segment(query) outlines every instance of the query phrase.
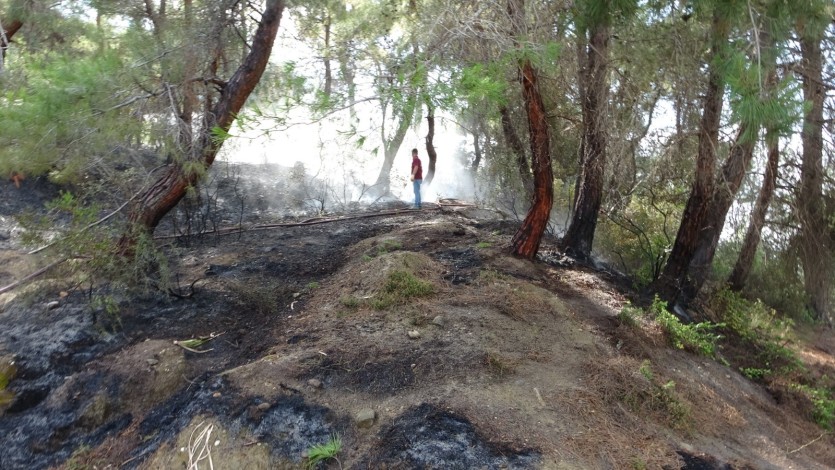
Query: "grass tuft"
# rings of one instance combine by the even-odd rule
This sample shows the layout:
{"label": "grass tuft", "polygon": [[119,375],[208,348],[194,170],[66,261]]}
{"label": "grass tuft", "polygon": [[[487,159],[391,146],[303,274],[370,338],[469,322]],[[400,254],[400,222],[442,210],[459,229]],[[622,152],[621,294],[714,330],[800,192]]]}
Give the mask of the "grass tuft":
{"label": "grass tuft", "polygon": [[306,468],[311,469],[316,468],[319,464],[332,459],[336,460],[341,469],[341,463],[336,455],[342,450],[342,440],[337,434],[333,434],[328,442],[311,447],[307,451],[307,459]]}
{"label": "grass tuft", "polygon": [[414,298],[425,297],[431,295],[435,292],[435,288],[430,282],[421,280],[411,273],[407,271],[398,270],[390,273],[377,297],[372,300],[371,305],[374,309],[383,310],[392,306],[405,304]]}

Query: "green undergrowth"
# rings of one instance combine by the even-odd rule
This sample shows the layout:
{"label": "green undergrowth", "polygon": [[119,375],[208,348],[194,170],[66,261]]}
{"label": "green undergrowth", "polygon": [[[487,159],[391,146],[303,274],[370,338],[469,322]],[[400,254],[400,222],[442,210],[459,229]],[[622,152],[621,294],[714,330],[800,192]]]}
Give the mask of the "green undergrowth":
{"label": "green undergrowth", "polygon": [[434,286],[429,282],[420,279],[410,272],[403,270],[395,270],[388,275],[382,288],[378,294],[371,301],[371,307],[377,310],[383,310],[393,306],[405,304],[416,298],[431,296],[435,291]]}
{"label": "green undergrowth", "polygon": [[752,380],[796,396],[802,402],[808,403],[810,418],[821,427],[831,431],[835,426],[835,378],[812,370],[803,363],[791,346],[796,340],[794,320],[783,316],[759,300],[749,300],[727,289],[718,292],[711,300],[710,307],[726,326],[726,333],[729,338],[727,352],[732,363],[744,375]]}
{"label": "green undergrowth", "polygon": [[754,301],[748,300],[726,288],[718,292],[711,300],[710,307],[717,316],[722,319],[726,335],[732,340],[734,348],[741,352],[734,357],[738,369],[749,378],[755,380],[766,380],[776,375],[783,376],[804,370],[803,365],[788,345],[793,339],[794,324],[791,319],[780,317],[775,310],[770,308],[758,300]]}
{"label": "green undergrowth", "polygon": [[640,317],[644,316],[649,318],[660,326],[672,347],[689,351],[706,357],[717,358],[718,343],[722,336],[715,331],[725,325],[709,322],[704,322],[687,324],[683,323],[674,315],[667,310],[667,304],[656,297],[652,304],[645,310],[628,305],[623,308],[619,315],[620,321],[625,324],[637,327]]}
{"label": "green undergrowth", "polygon": [[[826,371],[815,371],[804,365],[791,345],[796,341],[793,320],[782,316],[760,301],[749,300],[729,290],[723,290],[716,293],[708,302],[707,311],[715,321],[685,324],[666,309],[666,304],[656,298],[648,308],[642,309],[626,305],[619,314],[620,323],[635,328],[640,328],[645,323],[654,323],[663,331],[671,346],[714,359],[737,370],[746,377],[776,390],[796,397],[802,412],[824,429],[831,430],[835,427],[835,377],[828,376]],[[652,399],[663,403],[665,390],[673,386],[669,384],[654,383],[649,368],[642,366],[641,372],[654,386],[656,396],[642,396],[642,400]]]}

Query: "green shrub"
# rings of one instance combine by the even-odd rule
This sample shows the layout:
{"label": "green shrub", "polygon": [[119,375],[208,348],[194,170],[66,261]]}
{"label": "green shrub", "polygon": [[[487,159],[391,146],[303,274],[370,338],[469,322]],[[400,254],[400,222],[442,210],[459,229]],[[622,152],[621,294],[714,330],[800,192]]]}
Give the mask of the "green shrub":
{"label": "green shrub", "polygon": [[660,301],[657,296],[650,308],[652,315],[666,333],[672,345],[679,349],[685,349],[709,357],[716,357],[717,344],[721,336],[713,331],[725,325],[716,323],[706,322],[688,324],[684,324],[674,315],[667,310],[666,302]]}
{"label": "green shrub", "polygon": [[717,293],[711,301],[711,306],[729,330],[750,346],[746,358],[755,361],[756,365],[740,369],[746,376],[753,379],[764,379],[775,372],[783,373],[804,368],[793,351],[785,345],[792,339],[793,320],[781,317],[772,309],[759,300],[751,301],[732,291],[725,289]]}
{"label": "green shrub", "polygon": [[812,403],[814,407],[813,412],[813,418],[818,425],[827,430],[832,431],[835,424],[835,398],[833,398],[833,390],[822,387],[815,387],[807,385],[797,384],[793,384],[792,387],[806,396]]}

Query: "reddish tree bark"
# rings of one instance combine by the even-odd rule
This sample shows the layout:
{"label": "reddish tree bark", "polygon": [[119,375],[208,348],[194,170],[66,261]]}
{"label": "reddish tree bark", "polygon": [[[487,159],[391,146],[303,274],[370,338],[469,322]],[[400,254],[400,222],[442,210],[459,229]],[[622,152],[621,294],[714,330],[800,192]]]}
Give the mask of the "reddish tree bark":
{"label": "reddish tree bark", "polygon": [[[5,59],[7,50],[11,43],[13,36],[19,31],[23,24],[21,20],[16,19],[11,21],[9,25],[0,25],[3,29],[3,33],[0,37],[0,59]],[[0,66],[3,62],[0,60]]]}
{"label": "reddish tree bark", "polygon": [[607,78],[607,66],[609,29],[605,24],[598,24],[591,30],[588,44],[586,48],[585,71],[581,73],[582,78],[580,87],[584,89],[582,106],[584,131],[582,148],[583,152],[581,174],[577,181],[575,192],[575,207],[571,221],[561,243],[563,249],[581,257],[586,257],[590,255],[600,207],[602,202],[607,142],[605,124],[605,110],[609,93]]}
{"label": "reddish tree bark", "polygon": [[532,204],[521,227],[517,231],[512,239],[512,252],[516,255],[530,259],[535,257],[548,224],[553,201],[553,175],[551,166],[550,147],[550,135],[543,100],[539,89],[537,72],[528,59],[524,60],[520,66],[524,97],[528,120],[533,161],[534,187]]}
{"label": "reddish tree bark", "polygon": [[427,107],[427,116],[428,132],[425,138],[425,141],[428,158],[428,168],[423,180],[426,185],[430,185],[433,180],[436,168],[437,154],[433,144],[435,130],[434,107],[427,101],[426,105]]}
{"label": "reddish tree bark", "polygon": [[[212,105],[211,99],[206,101],[208,109],[201,133],[190,157],[192,162],[197,162],[205,168],[211,167],[223,141],[215,137],[220,129],[224,133],[230,128],[237,114],[242,108],[249,95],[258,83],[267,65],[284,7],[284,0],[267,0],[265,9],[251,43],[251,48],[244,61],[225,85],[216,103]],[[138,196],[129,215],[132,231],[124,235],[120,243],[123,253],[132,254],[138,232],[152,232],[167,213],[176,206],[185,195],[188,188],[198,181],[200,173],[186,170],[182,162],[173,162],[168,165],[158,179]]]}
{"label": "reddish tree bark", "polygon": [[[539,87],[537,71],[528,58],[523,58],[519,64],[519,73],[528,124],[532,154],[533,185],[532,202],[524,221],[511,240],[513,254],[532,260],[536,255],[549,220],[553,201],[553,177],[550,154],[550,136],[544,104]],[[507,0],[507,11],[512,24],[512,37],[518,48],[518,37],[524,32],[525,14],[525,0]]]}
{"label": "reddish tree bark", "polygon": [[715,161],[724,91],[724,80],[721,63],[725,54],[721,51],[726,45],[729,35],[728,21],[717,12],[713,16],[711,31],[711,48],[707,89],[705,95],[699,133],[695,176],[673,247],[661,275],[651,287],[658,295],[672,307],[678,300],[685,277],[698,244],[713,194]]}

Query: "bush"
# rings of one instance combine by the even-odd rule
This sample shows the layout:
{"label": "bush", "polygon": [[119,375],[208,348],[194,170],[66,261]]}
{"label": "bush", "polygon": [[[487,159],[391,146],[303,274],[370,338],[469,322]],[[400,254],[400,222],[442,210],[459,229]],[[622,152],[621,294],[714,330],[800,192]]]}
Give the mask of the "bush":
{"label": "bush", "polygon": [[832,431],[835,424],[835,398],[833,398],[833,390],[822,387],[815,387],[807,385],[797,384],[793,384],[792,388],[806,396],[813,404],[813,418],[818,425],[827,430]]}
{"label": "bush", "polygon": [[649,309],[652,315],[666,333],[672,345],[679,349],[685,349],[707,357],[716,358],[717,344],[721,336],[713,331],[725,325],[707,322],[684,324],[674,315],[667,310],[667,304],[656,297]]}
{"label": "bush", "polygon": [[802,364],[791,349],[785,345],[790,341],[794,322],[790,319],[780,317],[775,310],[770,308],[759,300],[751,301],[728,289],[724,289],[716,294],[711,300],[710,305],[720,318],[730,334],[736,335],[749,346],[745,348],[745,360],[752,360],[754,364],[740,368],[743,374],[754,380],[764,379],[776,372],[781,373],[802,369]]}

